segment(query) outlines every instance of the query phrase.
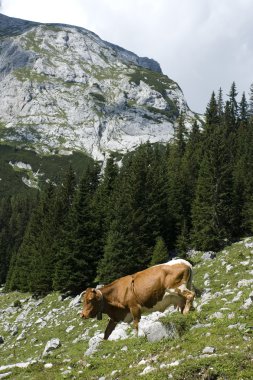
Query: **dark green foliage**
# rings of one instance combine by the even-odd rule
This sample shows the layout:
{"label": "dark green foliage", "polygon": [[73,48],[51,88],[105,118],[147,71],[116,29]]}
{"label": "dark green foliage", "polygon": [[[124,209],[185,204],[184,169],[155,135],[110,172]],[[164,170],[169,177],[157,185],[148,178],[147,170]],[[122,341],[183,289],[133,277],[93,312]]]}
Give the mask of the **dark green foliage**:
{"label": "dark green foliage", "polygon": [[213,92],[209,103],[206,110],[206,127],[210,127],[217,124],[220,120],[219,115],[220,111],[219,109],[220,107],[221,109],[221,104],[219,104],[219,108],[218,107],[217,101],[216,100],[215,93]]}
{"label": "dark green foliage", "polygon": [[0,145],[0,178],[2,178],[0,189],[0,196],[5,197],[9,195],[14,195],[22,193],[25,194],[30,193],[33,197],[37,190],[28,187],[22,182],[22,177],[27,177],[29,173],[22,170],[14,170],[9,163],[22,162],[26,164],[30,164],[33,172],[37,172],[41,173],[39,180],[39,185],[42,189],[46,182],[49,178],[53,182],[58,184],[63,177],[71,164],[74,169],[79,179],[87,167],[93,160],[81,152],[73,152],[73,154],[64,156],[53,155],[49,156],[40,156],[33,151],[19,148],[9,145]]}
{"label": "dark green foliage", "polygon": [[250,87],[249,100],[249,114],[252,118],[253,116],[253,82]]}
{"label": "dark green foliage", "polygon": [[99,226],[94,209],[94,195],[98,185],[98,181],[99,167],[95,164],[91,167],[89,167],[85,175],[81,180],[77,188],[73,201],[73,205],[70,210],[63,227],[63,232],[61,242],[59,246],[59,250],[53,278],[53,285],[55,290],[70,290],[75,293],[83,289],[93,282],[96,274],[96,269],[98,261],[101,256],[101,251],[99,235]]}
{"label": "dark green foliage", "polygon": [[164,240],[168,240],[168,235],[169,217],[167,199],[166,162],[166,149],[160,146],[153,146],[146,144],[137,149],[135,153],[125,158],[121,172],[115,183],[115,189],[112,195],[112,199],[109,222],[110,224],[106,239],[104,251],[104,256],[100,262],[98,268],[98,280],[105,282],[109,282],[120,276],[138,271],[148,266],[157,237],[162,236]]}
{"label": "dark green foliage", "polygon": [[164,238],[158,237],[156,241],[156,243],[154,249],[152,253],[152,260],[151,258],[150,266],[156,265],[167,262],[169,257],[167,248],[163,239]]}
{"label": "dark green foliage", "polygon": [[222,246],[225,242],[231,238],[231,230],[234,222],[233,218],[232,173],[232,167],[230,153],[230,136],[218,116],[214,94],[212,94],[208,109],[208,115],[204,136],[204,144],[203,155],[199,171],[196,191],[192,209],[192,222],[193,224],[192,237],[193,244],[199,249],[205,250],[210,249],[215,250]]}
{"label": "dark green foliage", "polygon": [[5,282],[9,268],[11,264],[15,259],[15,254],[19,247],[22,241],[25,230],[30,217],[31,211],[34,206],[35,201],[32,196],[28,197],[24,195],[17,195],[6,199],[4,198],[2,199],[0,209],[0,282],[1,284]]}

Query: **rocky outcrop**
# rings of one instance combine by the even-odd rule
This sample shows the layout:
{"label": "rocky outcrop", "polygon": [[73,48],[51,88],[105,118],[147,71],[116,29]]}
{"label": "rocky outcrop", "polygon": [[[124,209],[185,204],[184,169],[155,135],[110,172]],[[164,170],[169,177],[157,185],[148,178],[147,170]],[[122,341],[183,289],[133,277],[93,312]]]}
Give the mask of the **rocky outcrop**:
{"label": "rocky outcrop", "polygon": [[100,161],[112,151],[126,152],[135,149],[138,145],[147,141],[154,142],[168,142],[173,136],[175,123],[180,112],[184,112],[188,125],[195,116],[189,109],[181,90],[177,84],[162,73],[160,66],[156,61],[148,58],[142,58],[131,52],[102,40],[95,34],[85,29],[68,25],[33,23],[0,15],[0,47],[1,51],[0,70],[0,142],[15,142],[16,146],[20,146],[34,150],[41,154],[66,154],[75,150],[83,151]]}

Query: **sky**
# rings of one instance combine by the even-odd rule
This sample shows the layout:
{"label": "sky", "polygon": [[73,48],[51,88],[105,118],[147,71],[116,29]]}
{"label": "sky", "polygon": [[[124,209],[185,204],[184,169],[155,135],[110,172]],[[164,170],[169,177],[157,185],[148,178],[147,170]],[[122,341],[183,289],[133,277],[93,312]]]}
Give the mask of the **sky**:
{"label": "sky", "polygon": [[249,87],[253,82],[253,0],[70,0],[0,0],[1,12],[9,16],[30,20],[44,22],[66,23],[83,27],[97,33],[102,39],[116,44],[134,52],[140,56],[152,58],[159,62],[164,73],[177,82],[183,91],[189,106],[195,112],[204,113],[212,91],[218,92],[221,86],[225,99],[229,92],[232,82],[235,81],[239,93],[238,102],[244,90],[248,98]]}

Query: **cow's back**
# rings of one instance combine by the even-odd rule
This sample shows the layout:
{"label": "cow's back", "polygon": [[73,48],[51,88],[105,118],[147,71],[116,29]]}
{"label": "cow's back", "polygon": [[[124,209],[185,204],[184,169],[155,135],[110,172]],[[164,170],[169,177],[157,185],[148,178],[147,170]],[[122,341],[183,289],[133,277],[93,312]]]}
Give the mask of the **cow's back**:
{"label": "cow's back", "polygon": [[175,290],[183,284],[187,284],[191,276],[191,265],[187,262],[183,260],[173,260],[167,263],[154,266],[133,275],[133,289],[138,303],[142,306],[148,308],[152,308],[160,301],[168,295],[173,294]]}

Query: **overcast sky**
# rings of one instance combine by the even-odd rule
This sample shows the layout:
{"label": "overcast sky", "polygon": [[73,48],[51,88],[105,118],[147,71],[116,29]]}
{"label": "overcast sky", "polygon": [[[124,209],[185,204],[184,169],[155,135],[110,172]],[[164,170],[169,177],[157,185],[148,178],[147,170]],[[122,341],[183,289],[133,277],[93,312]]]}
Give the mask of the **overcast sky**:
{"label": "overcast sky", "polygon": [[204,112],[212,91],[216,91],[221,87],[225,95],[228,93],[232,82],[235,81],[239,92],[245,91],[247,97],[253,77],[253,0],[69,0],[0,0],[2,4],[1,10],[5,15],[36,21],[64,23],[81,26],[93,31],[103,39],[117,44],[142,56],[146,56],[157,60],[161,65],[163,72],[179,84],[191,109],[197,112]]}

